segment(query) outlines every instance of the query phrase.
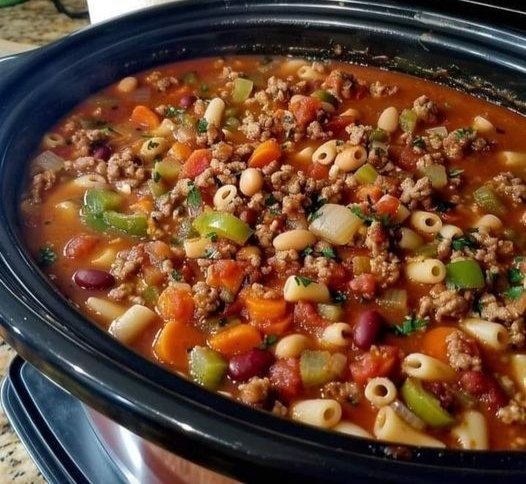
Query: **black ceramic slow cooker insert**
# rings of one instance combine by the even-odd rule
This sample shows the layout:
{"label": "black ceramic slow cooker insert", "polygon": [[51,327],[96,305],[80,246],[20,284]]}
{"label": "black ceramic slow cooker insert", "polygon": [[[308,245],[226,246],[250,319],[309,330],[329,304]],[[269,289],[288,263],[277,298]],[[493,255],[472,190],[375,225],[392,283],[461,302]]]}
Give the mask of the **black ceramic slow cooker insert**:
{"label": "black ceramic slow cooker insert", "polygon": [[526,113],[526,34],[521,29],[521,14],[505,10],[501,18],[510,18],[510,28],[492,26],[493,11],[464,1],[462,13],[473,9],[471,20],[422,8],[415,4],[410,7],[391,2],[335,1],[306,2],[294,1],[182,1],[133,14],[83,30],[53,45],[25,55],[0,62],[0,274],[0,318],[2,336],[29,362],[90,406],[137,433],[182,456],[229,475],[252,482],[278,477],[284,481],[314,480],[345,481],[355,478],[410,482],[492,480],[518,481],[526,471],[525,454],[509,452],[475,452],[413,448],[401,454],[381,443],[339,435],[285,421],[211,393],[159,367],[127,349],[81,315],[51,285],[32,262],[21,240],[18,207],[25,167],[45,131],[84,98],[120,78],[157,65],[196,57],[235,54],[253,54],[331,57],[398,70],[442,82],[505,105],[518,112]]}

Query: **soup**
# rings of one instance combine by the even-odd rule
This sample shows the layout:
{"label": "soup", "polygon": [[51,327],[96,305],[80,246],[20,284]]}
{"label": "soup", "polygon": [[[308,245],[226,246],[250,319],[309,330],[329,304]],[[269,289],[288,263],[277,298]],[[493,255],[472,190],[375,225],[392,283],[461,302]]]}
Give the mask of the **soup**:
{"label": "soup", "polygon": [[168,369],[251,406],[305,423],[354,435],[405,444],[470,449],[523,449],[526,444],[526,354],[524,348],[526,185],[522,179],[526,165],[525,119],[517,114],[428,81],[366,67],[280,58],[232,57],[181,62],[124,79],[86,100],[42,138],[41,148],[31,163],[21,209],[26,242],[37,263],[69,300],[115,338]]}

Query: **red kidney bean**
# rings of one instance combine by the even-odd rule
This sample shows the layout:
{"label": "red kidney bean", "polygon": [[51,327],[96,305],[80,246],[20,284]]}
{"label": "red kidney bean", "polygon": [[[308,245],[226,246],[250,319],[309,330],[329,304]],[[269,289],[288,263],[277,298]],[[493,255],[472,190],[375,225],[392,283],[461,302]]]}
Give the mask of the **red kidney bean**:
{"label": "red kidney bean", "polygon": [[384,325],[384,321],[381,315],[376,310],[368,310],[361,313],[353,329],[353,336],[355,345],[359,348],[364,350],[368,350],[378,337],[381,330]]}
{"label": "red kidney bean", "polygon": [[479,397],[488,391],[489,387],[488,379],[481,371],[470,370],[463,373],[460,378],[460,384],[464,390],[474,396]]}
{"label": "red kidney bean", "polygon": [[240,213],[240,219],[246,223],[250,226],[254,226],[257,222],[258,215],[256,211],[252,209],[248,208],[247,208]]}
{"label": "red kidney bean", "polygon": [[94,148],[92,156],[96,159],[100,159],[106,161],[108,161],[111,156],[112,153],[110,148],[106,145],[100,145]]}
{"label": "red kidney bean", "polygon": [[238,381],[246,381],[255,376],[264,376],[268,369],[274,361],[274,356],[270,352],[257,348],[255,348],[244,353],[235,356],[230,359],[228,370],[229,376]]}
{"label": "red kidney bean", "polygon": [[196,100],[196,97],[191,95],[185,95],[183,96],[182,96],[179,102],[179,106],[185,109],[189,108]]}
{"label": "red kidney bean", "polygon": [[84,289],[103,289],[111,287],[115,284],[115,278],[109,273],[105,271],[94,269],[78,269],[73,276],[74,282],[80,287]]}

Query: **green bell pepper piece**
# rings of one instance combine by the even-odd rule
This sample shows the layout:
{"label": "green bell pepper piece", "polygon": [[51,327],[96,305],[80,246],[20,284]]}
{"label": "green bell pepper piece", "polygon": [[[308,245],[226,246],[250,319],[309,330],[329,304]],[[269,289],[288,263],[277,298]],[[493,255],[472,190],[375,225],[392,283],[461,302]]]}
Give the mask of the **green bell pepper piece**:
{"label": "green bell pepper piece", "polygon": [[408,378],[401,387],[401,394],[407,406],[414,413],[430,426],[439,428],[452,425],[455,421],[451,414],[442,408],[438,399],[424,389],[419,381],[414,379]]}
{"label": "green bell pepper piece", "polygon": [[128,214],[124,214],[113,211],[107,211],[103,213],[103,221],[110,227],[124,232],[130,235],[137,236],[146,236],[148,225],[146,216],[142,213]]}
{"label": "green bell pepper piece", "polygon": [[480,208],[486,212],[499,216],[504,215],[507,211],[506,207],[502,201],[499,197],[493,190],[493,189],[487,186],[482,186],[473,192],[473,196],[476,203]]}
{"label": "green bell pepper piece", "polygon": [[446,265],[446,283],[460,289],[474,289],[483,288],[485,285],[485,279],[480,265],[474,259],[466,259],[452,262]]}
{"label": "green bell pepper piece", "polygon": [[85,224],[89,227],[97,231],[102,232],[106,231],[110,228],[106,222],[104,221],[102,213],[95,213],[82,209],[82,218]]}
{"label": "green bell pepper piece", "polygon": [[362,185],[366,185],[374,183],[374,182],[378,176],[378,173],[373,166],[368,163],[366,163],[358,169],[355,173],[355,178],[358,183]]}
{"label": "green bell pepper piece", "polygon": [[196,346],[191,350],[189,357],[189,366],[190,374],[193,380],[204,387],[211,390],[217,389],[224,377],[227,369],[227,363],[218,352],[206,347]]}
{"label": "green bell pepper piece", "polygon": [[325,90],[315,90],[310,96],[322,102],[326,102],[334,106],[335,108],[338,104],[338,99],[333,95],[329,92]]}
{"label": "green bell pepper piece", "polygon": [[84,198],[84,207],[86,212],[90,212],[96,214],[100,214],[108,210],[117,210],[123,204],[123,196],[110,190],[98,189],[90,189],[86,191]]}
{"label": "green bell pepper piece", "polygon": [[242,221],[238,218],[231,214],[226,212],[209,211],[201,214],[193,221],[193,226],[201,236],[206,236],[211,233],[215,233],[220,237],[229,239],[241,245],[243,245],[253,232],[249,225]]}

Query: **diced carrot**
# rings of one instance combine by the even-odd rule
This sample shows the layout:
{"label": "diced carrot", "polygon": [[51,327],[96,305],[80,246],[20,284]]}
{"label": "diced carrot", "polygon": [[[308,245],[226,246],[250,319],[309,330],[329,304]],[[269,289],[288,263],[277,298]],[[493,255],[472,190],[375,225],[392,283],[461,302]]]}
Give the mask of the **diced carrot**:
{"label": "diced carrot", "polygon": [[381,197],[375,205],[375,210],[378,215],[387,215],[391,217],[395,217],[400,206],[400,200],[392,195],[386,194]]}
{"label": "diced carrot", "polygon": [[451,334],[458,330],[453,327],[440,326],[427,331],[424,336],[422,342],[422,348],[423,352],[431,356],[447,363],[448,363],[447,348],[446,338]]}
{"label": "diced carrot", "polygon": [[147,214],[149,214],[153,209],[153,201],[151,197],[143,197],[139,199],[132,205],[130,207],[132,210]]}
{"label": "diced carrot", "polygon": [[175,320],[187,323],[192,318],[194,309],[194,303],[191,292],[184,287],[174,286],[169,286],[160,294],[157,305],[160,315],[166,320]]}
{"label": "diced carrot", "polygon": [[170,149],[169,154],[177,161],[182,162],[188,159],[192,152],[191,148],[185,144],[179,142],[175,142]]}
{"label": "diced carrot", "polygon": [[146,106],[142,105],[138,105],[133,109],[130,120],[135,123],[145,127],[149,129],[154,129],[160,125],[160,120],[158,115]]}
{"label": "diced carrot", "polygon": [[395,370],[399,361],[398,348],[394,346],[385,345],[379,346],[375,349],[361,355],[354,361],[350,365],[350,371],[354,381],[360,384],[365,385],[370,378],[379,377],[390,376]]}
{"label": "diced carrot", "polygon": [[204,344],[205,340],[204,335],[196,328],[180,321],[169,321],[162,329],[158,335],[154,345],[154,351],[159,360],[175,367],[179,370],[184,371],[188,369],[188,351],[195,346]]}
{"label": "diced carrot", "polygon": [[234,297],[238,292],[245,275],[244,270],[245,265],[240,262],[232,260],[219,260],[208,267],[206,282],[209,286],[217,288],[224,288]]}
{"label": "diced carrot", "polygon": [[323,180],[328,178],[329,172],[329,168],[325,165],[318,163],[310,163],[307,167],[306,171],[307,177],[317,180]]}
{"label": "diced carrot", "polygon": [[315,120],[317,116],[317,112],[322,106],[321,101],[309,96],[299,96],[294,96],[289,104],[289,109],[292,113],[294,117],[299,124],[306,125]]}
{"label": "diced carrot", "polygon": [[70,239],[64,248],[64,255],[68,258],[82,258],[88,256],[92,251],[99,241],[98,237],[87,234],[81,234]]}
{"label": "diced carrot", "polygon": [[367,201],[371,200],[375,204],[382,196],[382,192],[381,188],[375,185],[370,184],[362,186],[358,189],[356,193],[356,197],[357,201]]}
{"label": "diced carrot", "polygon": [[293,315],[289,314],[282,318],[274,320],[251,320],[251,324],[258,328],[261,332],[267,335],[282,335],[290,326],[293,320]]}
{"label": "diced carrot", "polygon": [[209,166],[212,159],[212,154],[210,150],[206,149],[199,149],[192,152],[183,165],[180,174],[180,178],[190,178],[192,179],[196,177],[206,170]]}
{"label": "diced carrot", "polygon": [[279,159],[282,153],[281,148],[278,142],[274,139],[270,139],[258,145],[250,157],[248,161],[248,166],[254,168],[261,168],[267,165],[273,161]]}
{"label": "diced carrot", "polygon": [[249,324],[240,324],[226,329],[211,337],[208,342],[210,347],[216,351],[227,357],[231,357],[241,353],[243,353],[261,344],[262,338],[259,330]]}
{"label": "diced carrot", "polygon": [[287,309],[287,304],[284,298],[272,299],[267,299],[256,296],[252,292],[248,292],[244,294],[243,293],[245,305],[247,309],[250,320],[260,322],[277,320],[282,318],[286,315]]}

